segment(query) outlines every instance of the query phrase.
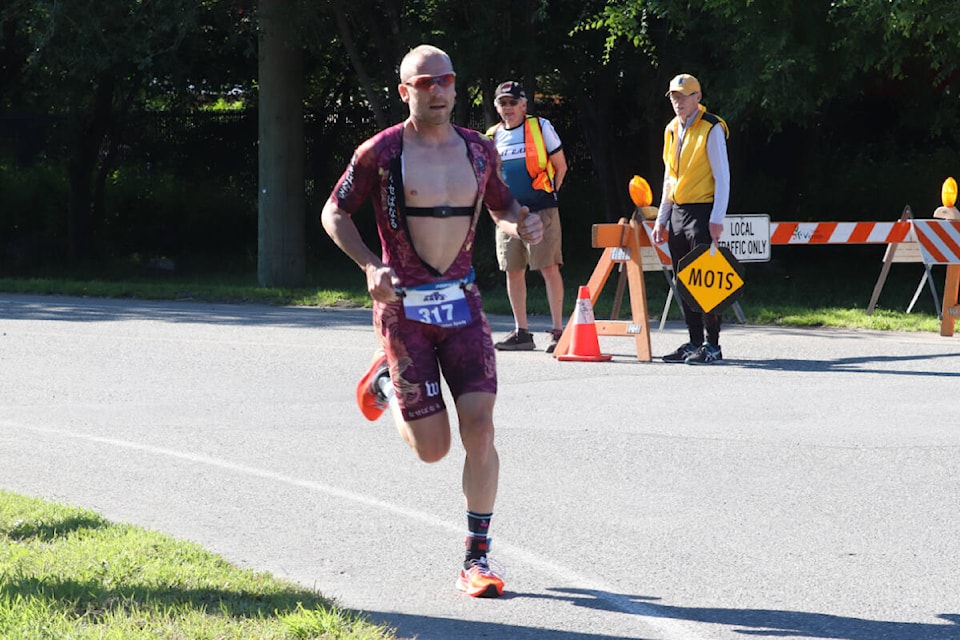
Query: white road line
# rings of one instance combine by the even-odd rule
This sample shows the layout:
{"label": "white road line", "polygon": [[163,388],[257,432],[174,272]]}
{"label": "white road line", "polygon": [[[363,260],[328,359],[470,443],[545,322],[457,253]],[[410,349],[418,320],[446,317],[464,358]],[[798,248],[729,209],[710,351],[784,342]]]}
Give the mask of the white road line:
{"label": "white road line", "polygon": [[[406,508],[365,495],[317,482],[295,478],[267,470],[231,462],[227,460],[199,454],[124,440],[18,423],[0,419],[0,424],[7,427],[86,441],[178,459],[290,485],[379,509],[440,529],[456,533],[462,533],[462,527],[423,512]],[[506,554],[537,569],[596,597],[621,613],[643,617],[645,624],[670,638],[689,640],[708,640],[693,632],[693,624],[661,617],[654,607],[617,594],[613,588],[536,555],[518,546],[508,544],[498,537],[497,548]]]}

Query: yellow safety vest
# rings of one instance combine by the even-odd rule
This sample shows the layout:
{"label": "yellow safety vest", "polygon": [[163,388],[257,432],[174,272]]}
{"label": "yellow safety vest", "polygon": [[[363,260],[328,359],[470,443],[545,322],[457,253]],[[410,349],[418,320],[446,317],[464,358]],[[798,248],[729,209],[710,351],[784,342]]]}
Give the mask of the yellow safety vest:
{"label": "yellow safety vest", "polygon": [[708,203],[714,200],[715,183],[706,151],[707,139],[713,127],[718,124],[722,126],[726,138],[730,135],[724,120],[713,114],[708,113],[703,105],[698,105],[698,113],[693,122],[685,131],[680,154],[676,152],[677,139],[679,135],[680,123],[679,118],[675,118],[667,125],[664,135],[663,160],[668,169],[672,184],[672,193],[668,194],[671,200],[678,204]]}

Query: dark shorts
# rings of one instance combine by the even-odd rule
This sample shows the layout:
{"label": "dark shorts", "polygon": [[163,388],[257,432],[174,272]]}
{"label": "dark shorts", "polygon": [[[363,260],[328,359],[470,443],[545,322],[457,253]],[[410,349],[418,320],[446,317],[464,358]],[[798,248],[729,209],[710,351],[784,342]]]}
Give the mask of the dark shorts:
{"label": "dark shorts", "polygon": [[455,328],[444,328],[407,319],[401,303],[374,304],[374,327],[386,354],[396,394],[403,417],[408,421],[424,418],[445,410],[441,387],[441,372],[454,400],[467,392],[497,393],[496,358],[490,326],[482,310],[482,302],[475,285],[469,285],[467,297],[472,317],[470,324]]}

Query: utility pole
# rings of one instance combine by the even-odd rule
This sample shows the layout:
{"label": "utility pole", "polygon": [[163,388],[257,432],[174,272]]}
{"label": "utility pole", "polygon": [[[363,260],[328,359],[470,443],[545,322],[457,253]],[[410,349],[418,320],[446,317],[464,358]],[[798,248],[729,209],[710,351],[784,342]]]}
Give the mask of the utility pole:
{"label": "utility pole", "polygon": [[305,278],[305,212],[304,167],[305,157],[303,103],[304,88],[303,67],[303,54],[295,27],[295,4],[284,0],[259,0],[259,110],[258,259],[258,283],[265,287],[294,287],[303,285]]}

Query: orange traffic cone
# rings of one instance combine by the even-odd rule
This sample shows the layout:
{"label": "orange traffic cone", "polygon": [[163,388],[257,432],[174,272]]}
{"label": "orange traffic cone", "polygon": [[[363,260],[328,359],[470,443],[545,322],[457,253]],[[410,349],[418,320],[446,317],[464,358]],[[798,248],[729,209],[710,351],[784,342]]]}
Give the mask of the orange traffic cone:
{"label": "orange traffic cone", "polygon": [[580,286],[577,303],[573,318],[571,347],[568,353],[556,356],[558,360],[569,361],[609,361],[613,356],[601,354],[596,330],[589,286]]}

